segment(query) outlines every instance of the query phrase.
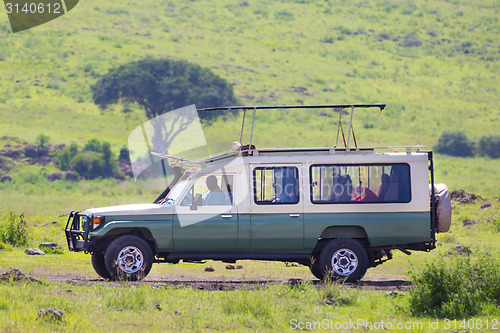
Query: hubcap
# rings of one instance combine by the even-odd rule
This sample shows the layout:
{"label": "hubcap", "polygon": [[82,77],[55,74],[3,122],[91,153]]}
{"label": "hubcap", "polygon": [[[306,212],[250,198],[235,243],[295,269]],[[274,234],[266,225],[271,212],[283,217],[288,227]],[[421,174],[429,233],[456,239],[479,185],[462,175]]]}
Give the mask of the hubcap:
{"label": "hubcap", "polygon": [[142,252],[137,248],[133,246],[129,246],[124,248],[119,252],[117,260],[118,267],[125,273],[134,273],[138,271],[143,265],[144,261]]}
{"label": "hubcap", "polygon": [[358,259],[356,255],[352,250],[344,248],[336,251],[332,257],[331,263],[335,273],[342,276],[348,276],[352,274],[356,270],[358,266]]}

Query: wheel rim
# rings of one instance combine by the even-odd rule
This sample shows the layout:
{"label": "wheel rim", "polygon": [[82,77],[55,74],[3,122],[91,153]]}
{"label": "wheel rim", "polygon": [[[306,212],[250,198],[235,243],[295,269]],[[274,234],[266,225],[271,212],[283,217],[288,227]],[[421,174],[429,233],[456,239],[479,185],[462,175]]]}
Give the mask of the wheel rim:
{"label": "wheel rim", "polygon": [[356,254],[352,250],[343,248],[337,251],[334,254],[331,261],[332,267],[335,273],[342,276],[347,276],[352,274],[357,269],[358,265],[358,258]]}
{"label": "wheel rim", "polygon": [[144,262],[144,258],[142,253],[137,247],[131,246],[127,246],[120,251],[118,255],[117,262],[118,266],[123,272],[128,273],[134,273],[138,271],[142,267]]}

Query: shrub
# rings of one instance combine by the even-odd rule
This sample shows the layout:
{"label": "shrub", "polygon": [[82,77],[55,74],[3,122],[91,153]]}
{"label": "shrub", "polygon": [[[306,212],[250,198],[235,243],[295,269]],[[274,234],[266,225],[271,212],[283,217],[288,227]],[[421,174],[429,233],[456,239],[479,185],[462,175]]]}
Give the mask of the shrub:
{"label": "shrub", "polygon": [[65,147],[60,151],[58,155],[59,167],[62,170],[67,171],[70,169],[70,165],[71,161],[78,153],[78,145],[74,142],[72,143],[71,143],[70,147]]}
{"label": "shrub", "polygon": [[49,137],[43,134],[39,134],[41,135],[38,135],[36,140],[37,142],[37,148],[44,147],[48,144],[49,140]]}
{"label": "shrub", "polygon": [[491,256],[481,253],[478,257],[466,256],[453,257],[448,260],[440,260],[426,264],[422,272],[411,272],[412,287],[409,302],[413,315],[418,316],[428,315],[432,317],[453,319],[464,318],[480,314],[481,310],[492,304],[496,306],[500,306],[500,264]]}
{"label": "shrub", "polygon": [[88,151],[79,154],[72,159],[71,164],[71,168],[83,177],[90,179],[96,178],[103,174],[104,164],[102,159],[101,154],[93,151]]}
{"label": "shrub", "polygon": [[83,149],[83,151],[89,151],[98,152],[102,152],[102,146],[101,142],[97,139],[90,139],[86,144]]}
{"label": "shrub", "polygon": [[37,155],[40,156],[48,155],[50,151],[50,147],[48,146],[49,138],[48,136],[41,134],[37,136]]}
{"label": "shrub", "polygon": [[464,132],[456,131],[458,132],[453,132],[443,131],[439,139],[438,144],[434,147],[435,151],[439,153],[453,156],[464,157],[472,157],[474,154],[475,143],[471,140],[469,140]]}
{"label": "shrub", "polygon": [[124,160],[129,161],[130,159],[129,151],[126,146],[123,146],[120,150],[118,159],[120,160]]}
{"label": "shrub", "polygon": [[0,226],[0,240],[5,243],[9,244],[13,246],[27,245],[28,241],[28,228],[23,214],[17,215],[10,211],[6,218],[7,221],[3,222]]}
{"label": "shrub", "polygon": [[480,138],[479,142],[479,146],[478,148],[479,154],[488,156],[495,159],[500,157],[500,136],[498,135],[491,135],[487,136],[484,136]]}

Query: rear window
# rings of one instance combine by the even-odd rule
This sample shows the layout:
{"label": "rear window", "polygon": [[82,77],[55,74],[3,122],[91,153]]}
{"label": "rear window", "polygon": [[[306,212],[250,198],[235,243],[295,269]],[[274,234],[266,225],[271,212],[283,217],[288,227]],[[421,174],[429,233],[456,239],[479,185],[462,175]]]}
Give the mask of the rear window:
{"label": "rear window", "polygon": [[411,201],[410,176],[410,169],[409,164],[399,163],[397,164],[351,164],[341,165],[337,164],[321,165],[311,165],[310,170],[311,202],[317,204],[348,203],[405,203]]}

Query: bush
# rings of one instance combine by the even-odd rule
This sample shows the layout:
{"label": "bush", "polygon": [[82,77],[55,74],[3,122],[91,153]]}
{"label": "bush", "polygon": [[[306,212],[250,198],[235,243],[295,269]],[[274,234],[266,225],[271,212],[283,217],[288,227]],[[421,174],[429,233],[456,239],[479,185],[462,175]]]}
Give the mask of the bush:
{"label": "bush", "polygon": [[28,241],[28,228],[23,214],[17,215],[10,211],[7,217],[7,221],[2,223],[0,226],[0,240],[4,243],[14,246],[27,245]]}
{"label": "bush", "polygon": [[423,271],[410,273],[413,287],[410,291],[410,302],[411,312],[416,316],[428,315],[432,317],[453,319],[464,318],[480,314],[482,310],[491,305],[500,306],[500,264],[490,255],[482,254],[475,258],[470,256],[454,257],[448,260],[439,260],[425,264]]}
{"label": "bush", "polygon": [[71,160],[71,168],[75,171],[81,176],[89,179],[93,179],[103,175],[104,171],[104,162],[102,158],[101,154],[93,151],[88,151],[79,154]]}
{"label": "bush", "polygon": [[116,172],[118,167],[115,161],[115,155],[111,149],[111,145],[107,142],[102,142],[97,139],[91,139],[86,143],[81,152],[80,152],[77,144],[73,143],[68,147],[63,148],[58,154],[59,166],[60,169],[66,171],[75,171],[81,176],[88,179],[93,179],[99,177],[104,177],[113,176]]}
{"label": "bush", "polygon": [[126,146],[123,146],[120,150],[119,154],[119,158],[117,159],[122,160],[128,161],[130,160],[130,156],[129,151]]}
{"label": "bush", "polygon": [[484,136],[480,138],[479,142],[479,146],[478,148],[479,154],[488,156],[495,159],[500,157],[500,136],[498,135],[490,135],[488,136]]}
{"label": "bush", "polygon": [[68,171],[70,169],[70,165],[71,161],[78,153],[78,145],[74,142],[68,147],[64,147],[57,155],[59,163],[59,168],[64,171]]}
{"label": "bush", "polygon": [[439,153],[453,156],[464,157],[470,157],[474,156],[474,152],[475,144],[472,140],[469,140],[464,132],[456,131],[458,132],[453,132],[443,131],[439,139],[438,144],[434,148],[435,151]]}

